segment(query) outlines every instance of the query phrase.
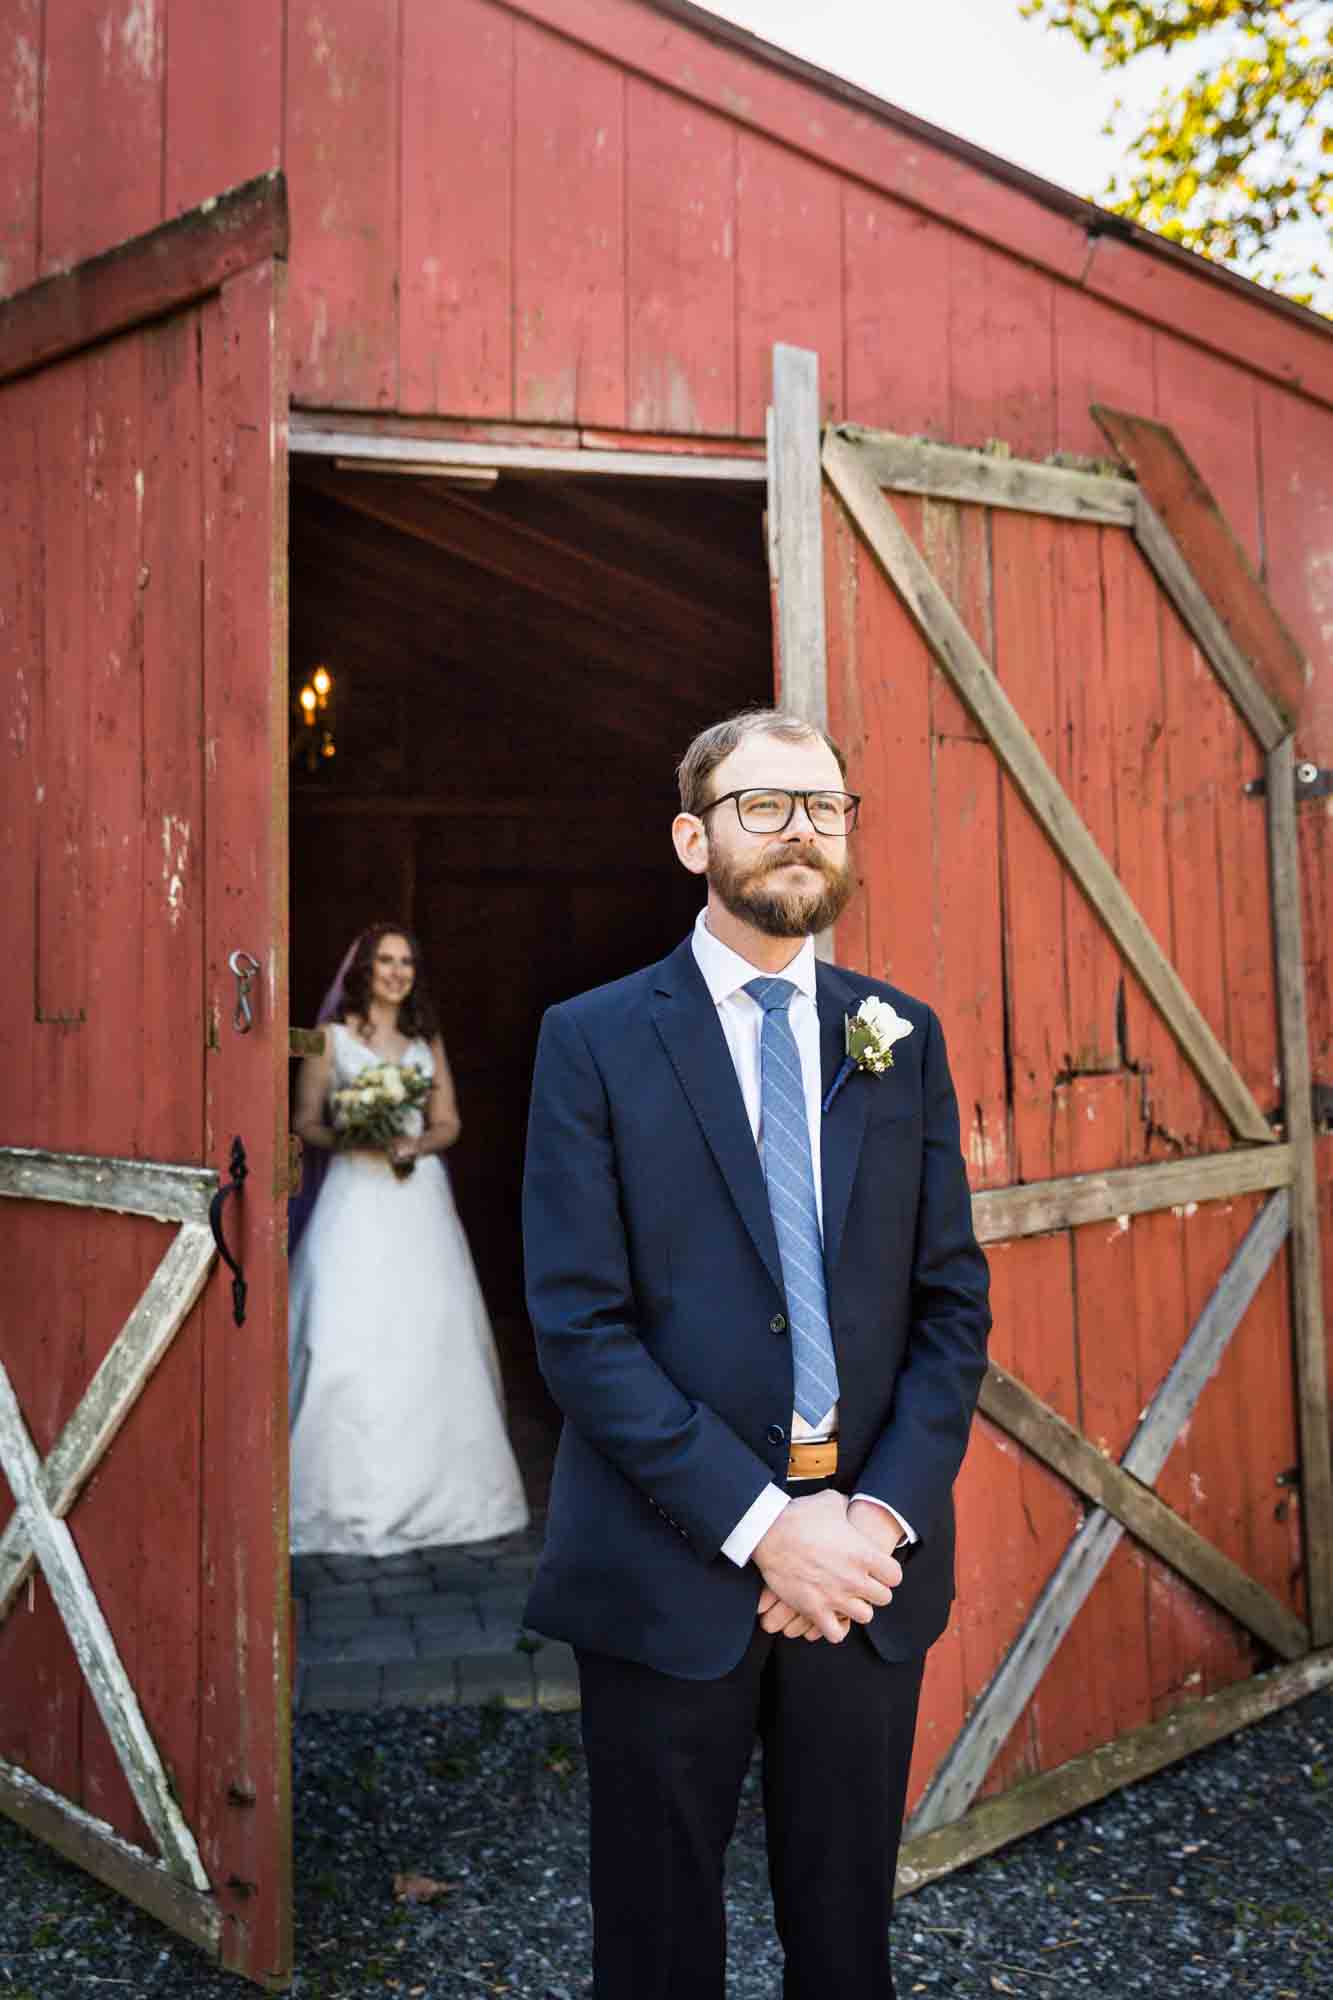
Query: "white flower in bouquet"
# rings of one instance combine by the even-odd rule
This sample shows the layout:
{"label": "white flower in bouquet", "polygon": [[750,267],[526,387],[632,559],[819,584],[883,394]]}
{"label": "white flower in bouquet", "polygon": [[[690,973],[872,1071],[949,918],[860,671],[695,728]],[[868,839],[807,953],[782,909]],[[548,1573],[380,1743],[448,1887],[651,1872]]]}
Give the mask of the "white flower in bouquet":
{"label": "white flower in bouquet", "polygon": [[[422,1069],[412,1064],[378,1063],[363,1071],[357,1082],[331,1093],[331,1120],[343,1146],[387,1149],[393,1140],[405,1134],[413,1117],[430,1097],[431,1079]],[[394,1162],[395,1171],[404,1179],[412,1170],[412,1161]]]}

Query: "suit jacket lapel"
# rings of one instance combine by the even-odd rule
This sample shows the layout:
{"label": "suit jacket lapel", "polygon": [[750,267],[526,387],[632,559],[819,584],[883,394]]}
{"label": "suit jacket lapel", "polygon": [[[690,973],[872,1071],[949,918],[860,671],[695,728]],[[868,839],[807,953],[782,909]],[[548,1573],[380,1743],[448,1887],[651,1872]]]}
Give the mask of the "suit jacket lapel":
{"label": "suit jacket lapel", "polygon": [[762,1168],[728,1047],[713,1002],[687,939],[660,969],[653,1019],[683,1090],[758,1251],[780,1291],[784,1288],[781,1267]]}
{"label": "suit jacket lapel", "polygon": [[[838,1259],[866,1123],[869,1102],[863,1078],[849,1075],[823,1118],[821,1132],[821,1165],[825,1267],[831,1278]],[[816,970],[817,1006],[820,1024],[822,1095],[828,1095],[845,1055],[845,1019],[860,998],[839,970],[820,963]]]}

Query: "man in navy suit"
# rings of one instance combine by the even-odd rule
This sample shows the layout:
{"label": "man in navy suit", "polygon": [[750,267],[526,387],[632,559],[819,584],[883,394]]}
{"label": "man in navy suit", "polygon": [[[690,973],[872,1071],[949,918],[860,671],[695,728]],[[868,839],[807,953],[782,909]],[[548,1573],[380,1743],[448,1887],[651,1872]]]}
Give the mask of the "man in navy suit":
{"label": "man in navy suit", "polygon": [[973,1234],[954,1095],[939,1024],[928,1007],[887,985],[816,961],[812,938],[835,920],[851,893],[848,842],[858,811],[837,746],[797,717],[755,710],[703,732],[683,758],[673,840],[681,864],[708,884],[695,932],[660,964],[550,1009],[542,1025],[533,1091],[523,1200],[528,1299],[544,1375],[565,1417],[529,1624],[577,1648],[590,1792],[596,2000],[721,2000],[726,1982],[722,1867],[755,1737],[760,1738],[774,1912],[785,1956],[784,2000],[888,2000],[893,1994],[887,1932],[924,1653],[945,1627],[953,1592],[953,1490],[985,1366],[987,1273]]}

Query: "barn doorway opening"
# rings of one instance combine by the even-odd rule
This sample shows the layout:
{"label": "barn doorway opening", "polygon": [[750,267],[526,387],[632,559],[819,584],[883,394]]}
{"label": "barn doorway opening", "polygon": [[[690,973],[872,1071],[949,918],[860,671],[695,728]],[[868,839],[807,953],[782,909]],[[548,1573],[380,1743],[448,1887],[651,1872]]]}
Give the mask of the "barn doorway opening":
{"label": "barn doorway opening", "polygon": [[[531,1064],[542,1010],[553,1002],[667,953],[692,924],[700,893],[670,852],[674,762],[697,729],[742,706],[772,700],[772,648],[761,483],[589,476],[389,474],[294,457],[291,499],[291,1020],[308,1026],[350,937],[381,917],[409,924],[420,937],[458,1090],[464,1131],[447,1162],[500,1347],[512,1434],[533,1505],[543,1506],[558,1422],[537,1372],[522,1294],[518,1196]],[[321,666],[330,678],[325,701],[307,728],[298,696]]]}

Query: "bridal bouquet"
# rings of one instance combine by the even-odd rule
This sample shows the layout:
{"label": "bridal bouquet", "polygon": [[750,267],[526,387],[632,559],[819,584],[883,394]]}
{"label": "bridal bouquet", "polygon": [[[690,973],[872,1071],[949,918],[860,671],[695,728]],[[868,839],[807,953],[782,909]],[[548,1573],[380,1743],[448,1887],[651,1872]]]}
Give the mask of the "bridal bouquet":
{"label": "bridal bouquet", "polygon": [[[416,1065],[383,1062],[364,1069],[355,1083],[336,1090],[331,1095],[332,1122],[343,1146],[386,1148],[394,1138],[406,1134],[412,1113],[420,1111],[430,1094],[431,1078]],[[404,1179],[413,1171],[413,1161],[393,1162],[394,1172]]]}

